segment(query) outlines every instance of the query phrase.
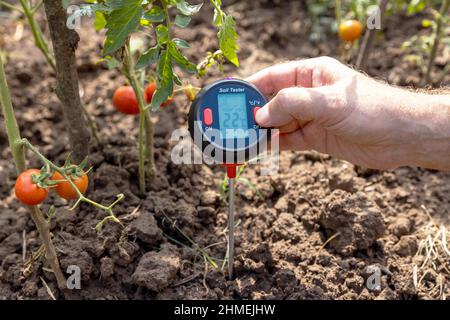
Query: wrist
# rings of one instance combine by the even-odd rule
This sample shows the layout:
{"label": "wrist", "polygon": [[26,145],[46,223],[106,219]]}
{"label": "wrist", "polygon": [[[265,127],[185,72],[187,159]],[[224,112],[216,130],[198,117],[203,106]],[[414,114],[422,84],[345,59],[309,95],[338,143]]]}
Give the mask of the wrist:
{"label": "wrist", "polygon": [[433,169],[444,170],[450,170],[450,96],[442,95],[434,95],[414,93],[414,100],[411,105],[413,116],[412,125],[416,127],[415,141],[410,142],[412,154],[412,165]]}

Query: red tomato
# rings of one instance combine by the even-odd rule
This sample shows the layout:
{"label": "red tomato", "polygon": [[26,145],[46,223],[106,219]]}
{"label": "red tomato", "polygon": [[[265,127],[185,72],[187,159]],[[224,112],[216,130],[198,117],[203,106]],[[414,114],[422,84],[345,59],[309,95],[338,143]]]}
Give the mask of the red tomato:
{"label": "red tomato", "polygon": [[[146,86],[144,93],[145,99],[148,104],[151,103],[153,95],[156,90],[156,83],[157,82],[153,81]],[[165,107],[173,102],[173,98],[171,97],[170,97],[160,106]]]}
{"label": "red tomato", "polygon": [[170,97],[160,106],[165,107],[169,105],[174,101],[172,97]]}
{"label": "red tomato", "polygon": [[16,181],[15,188],[15,194],[19,201],[27,205],[37,205],[43,202],[47,198],[48,194],[48,189],[42,188],[32,181],[32,175],[40,175],[41,171],[38,169],[28,169],[30,170],[23,171],[18,177]]}
{"label": "red tomato", "polygon": [[146,86],[144,94],[146,102],[149,103],[151,103],[153,95],[156,90],[156,83],[157,82],[153,81]]}
{"label": "red tomato", "polygon": [[[78,195],[76,191],[68,181],[64,181],[58,183],[55,188],[56,193],[62,198],[67,199],[65,200],[77,199]],[[83,195],[86,191],[88,186],[89,180],[87,175],[83,173],[82,175],[75,178],[70,177],[71,180]],[[59,172],[55,172],[53,176],[53,180],[66,180]]]}
{"label": "red tomato", "polygon": [[134,115],[140,113],[138,102],[134,91],[132,87],[128,86],[122,86],[117,88],[114,94],[113,99],[113,105],[115,106],[116,110],[122,113],[127,114]]}

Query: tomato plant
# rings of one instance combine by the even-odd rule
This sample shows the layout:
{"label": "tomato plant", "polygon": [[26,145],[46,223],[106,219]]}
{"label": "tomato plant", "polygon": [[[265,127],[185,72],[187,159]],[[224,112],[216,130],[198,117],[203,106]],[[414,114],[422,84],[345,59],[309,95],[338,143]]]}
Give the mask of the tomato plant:
{"label": "tomato plant", "polygon": [[48,188],[42,186],[42,177],[40,169],[29,169],[24,171],[20,174],[16,180],[15,189],[15,194],[19,201],[27,205],[33,206],[41,203],[47,198],[48,194]]}
{"label": "tomato plant", "polygon": [[[118,195],[115,201],[106,206],[96,202],[84,196],[89,182],[84,169],[87,164],[86,159],[78,165],[71,164],[68,159],[63,167],[58,166],[45,157],[41,152],[26,139],[22,138],[15,116],[1,56],[0,57],[0,104],[4,120],[8,140],[16,167],[19,174],[14,188],[17,198],[23,203],[29,206],[31,216],[41,237],[45,251],[45,256],[56,278],[59,288],[66,289],[66,280],[60,266],[50,232],[50,216],[45,218],[38,205],[46,199],[50,189],[55,188],[58,194],[67,199],[77,199],[71,209],[76,208],[81,201],[87,203],[107,213],[106,217],[96,225],[96,229],[100,230],[105,222],[110,220],[123,225],[113,212],[114,206],[125,197],[122,193]],[[40,169],[32,169],[26,170],[25,155],[25,149],[30,151],[45,165]],[[50,179],[52,172],[55,179]]]}
{"label": "tomato plant", "polygon": [[[149,111],[155,111],[160,107],[170,103],[175,90],[174,86],[183,86],[180,77],[175,70],[175,66],[185,73],[201,77],[205,74],[205,70],[217,62],[220,67],[224,57],[236,66],[239,65],[237,54],[238,48],[234,19],[221,9],[222,0],[213,0],[209,1],[214,10],[213,22],[217,29],[218,40],[220,49],[213,53],[208,53],[206,59],[197,65],[191,62],[181,51],[189,46],[187,41],[172,37],[172,31],[173,27],[186,28],[194,15],[198,13],[204,4],[190,4],[184,0],[163,0],[155,1],[133,0],[106,0],[104,1],[89,1],[81,6],[78,12],[73,13],[79,16],[95,14],[96,19],[94,23],[97,30],[106,29],[104,45],[102,53],[109,67],[118,68],[134,91],[139,111],[139,142],[138,146],[139,162],[139,187],[141,194],[145,193],[146,176],[153,177],[156,171],[153,155],[153,124]],[[133,52],[130,43],[130,37],[134,34],[141,31],[155,39],[154,43],[148,45],[148,49],[141,52]],[[155,90],[151,82],[148,89],[144,91],[143,75],[154,66],[155,70]],[[136,112],[136,105],[126,107]]]}

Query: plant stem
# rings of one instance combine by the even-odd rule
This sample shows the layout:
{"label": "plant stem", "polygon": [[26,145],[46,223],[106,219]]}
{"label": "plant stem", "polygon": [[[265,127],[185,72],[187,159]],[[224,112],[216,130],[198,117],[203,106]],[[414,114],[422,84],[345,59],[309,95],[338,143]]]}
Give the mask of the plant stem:
{"label": "plant stem", "polygon": [[169,39],[170,41],[171,26],[171,22],[168,8],[168,4],[167,1],[162,1],[163,8],[165,17],[166,24],[167,30],[168,28],[168,33]]}
{"label": "plant stem", "polygon": [[436,25],[435,36],[432,48],[430,54],[428,63],[425,75],[421,84],[423,86],[430,83],[431,77],[431,73],[437,53],[443,34],[443,17],[449,9],[450,5],[450,0],[443,0],[440,10],[436,18]]}
{"label": "plant stem", "polygon": [[42,31],[38,24],[34,18],[34,15],[36,11],[29,7],[26,0],[20,0],[20,3],[23,9],[23,13],[24,13],[27,19],[30,26],[35,43],[38,48],[41,51],[54,72],[56,72],[56,65],[53,57],[49,50],[48,44],[44,38]]}
{"label": "plant stem", "polygon": [[43,2],[44,1],[40,0],[38,4],[37,4],[32,8],[32,12],[33,14],[37,12],[43,4]]}
{"label": "plant stem", "polygon": [[217,12],[221,12],[223,11],[219,8],[221,7],[218,7],[215,1],[210,0],[211,5],[212,5]]}
{"label": "plant stem", "polygon": [[51,239],[50,226],[49,222],[47,222],[39,208],[36,206],[29,206],[31,212],[31,216],[41,237],[45,250],[45,257],[51,268],[54,274],[57,281],[58,287],[61,289],[66,289],[67,284],[66,279],[60,267],[55,248]]}
{"label": "plant stem", "polygon": [[[9,142],[13,157],[18,173],[25,170],[25,159],[22,144],[19,143],[21,140],[19,128],[15,117],[10,94],[7,83],[2,61],[0,56],[0,104],[1,104],[4,117],[6,131],[8,136]],[[39,233],[45,249],[45,256],[55,276],[60,289],[66,289],[66,280],[64,275],[61,270],[54,245],[51,238],[49,223],[46,220],[37,206],[28,206],[31,212],[31,216]]]}
{"label": "plant stem", "polygon": [[[32,8],[28,5],[26,0],[20,0],[21,6],[31,28],[35,44],[40,50],[43,54],[48,63],[56,74],[56,66],[53,54],[50,52],[48,44],[46,40],[43,35],[42,31],[38,24],[34,18],[36,11],[42,6],[43,2],[41,1],[34,7]],[[90,128],[99,148],[101,149],[103,145],[99,135],[98,129],[97,125],[91,115],[87,111],[85,105],[81,102],[81,108],[84,116]]]}
{"label": "plant stem", "polygon": [[151,119],[150,114],[148,110],[144,110],[145,116],[145,129],[146,139],[145,152],[147,163],[147,171],[149,178],[153,178],[156,172],[156,170],[154,158],[153,142],[154,134],[154,124],[152,120]]}
{"label": "plant stem", "polygon": [[0,105],[1,103],[4,118],[5,126],[13,158],[17,168],[17,171],[20,172],[24,171],[26,167],[25,160],[23,152],[19,149],[14,147],[19,140],[21,139],[20,135],[20,131],[15,117],[11,100],[11,96],[9,90],[6,80],[6,76],[4,70],[3,63],[0,55]]}
{"label": "plant stem", "polygon": [[340,26],[342,19],[342,5],[341,0],[336,0],[335,3],[335,15],[337,26],[338,31]]}
{"label": "plant stem", "polygon": [[138,144],[139,162],[138,166],[139,180],[139,189],[141,196],[144,196],[146,191],[145,184],[146,186],[145,179],[145,147],[144,143],[145,139],[145,115],[141,112],[139,116],[139,131]]}
{"label": "plant stem", "polygon": [[0,5],[2,5],[11,10],[16,10],[20,12],[24,12],[22,10],[14,5],[11,4],[5,1],[0,1]]}
{"label": "plant stem", "polygon": [[76,58],[75,53],[79,40],[78,34],[73,30],[67,28],[66,24],[67,18],[67,14],[60,0],[44,0],[44,5],[51,37],[56,63],[57,95],[62,105],[65,120],[73,157],[75,162],[79,163],[85,159],[89,152],[89,143],[91,136],[84,120],[79,91],[79,82],[76,64]]}
{"label": "plant stem", "polygon": [[[124,66],[122,69],[122,73],[126,76],[136,95],[140,112],[139,117],[139,132],[138,143],[139,165],[139,188],[141,195],[145,194],[146,165],[148,166],[149,177],[152,177],[155,172],[155,167],[153,155],[153,123],[146,108],[145,101],[141,84],[137,79],[135,72],[135,68],[132,60],[129,39],[125,49]],[[146,164],[146,159],[148,163]]]}

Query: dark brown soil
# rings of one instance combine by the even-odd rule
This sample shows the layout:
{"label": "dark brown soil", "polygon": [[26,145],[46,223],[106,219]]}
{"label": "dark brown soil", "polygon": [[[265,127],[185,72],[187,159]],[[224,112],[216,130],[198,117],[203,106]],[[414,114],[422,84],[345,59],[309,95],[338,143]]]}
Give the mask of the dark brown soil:
{"label": "dark brown soil", "polygon": [[[242,184],[238,184],[236,242],[236,281],[227,281],[220,267],[225,251],[226,205],[218,192],[224,174],[220,168],[201,165],[175,165],[170,161],[171,143],[169,139],[173,129],[186,126],[187,100],[177,96],[173,105],[155,113],[157,177],[149,185],[149,192],[142,201],[137,195],[136,119],[115,113],[110,99],[115,88],[125,82],[121,76],[98,63],[101,37],[86,23],[80,32],[81,40],[78,56],[83,100],[96,121],[107,144],[102,153],[94,147],[91,159],[94,169],[92,198],[103,203],[111,202],[119,192],[127,197],[114,211],[127,227],[108,222],[100,234],[93,227],[105,216],[100,210],[84,205],[74,212],[68,210],[68,205],[52,195],[42,207],[45,211],[52,202],[58,210],[51,226],[63,270],[70,265],[80,266],[82,276],[82,289],[63,294],[57,289],[53,275],[45,270],[45,261],[41,257],[24,272],[22,243],[26,241],[27,259],[40,247],[40,240],[26,209],[17,202],[12,190],[16,176],[2,121],[0,127],[0,299],[51,299],[42,281],[46,282],[57,298],[76,299],[435,299],[441,297],[434,289],[439,281],[438,273],[427,274],[418,290],[413,283],[413,269],[418,257],[414,257],[420,242],[426,235],[423,229],[430,221],[426,211],[440,224],[449,228],[450,206],[450,174],[415,168],[404,168],[383,172],[359,169],[348,163],[312,152],[281,154],[279,175],[261,177],[257,166],[250,166],[243,175],[258,187],[256,192]],[[34,48],[28,27],[19,41],[15,37],[18,19],[1,11],[1,42],[10,55],[6,70],[22,134],[54,161],[62,161],[68,155],[68,142],[59,103],[54,92],[55,84],[54,76],[38,50]],[[334,40],[315,44],[309,41],[304,11],[300,1],[269,2],[240,1],[230,4],[227,9],[235,16],[239,31],[241,69],[226,68],[227,75],[246,76],[268,65],[287,60],[324,55],[338,56],[338,43]],[[401,43],[420,30],[421,18],[395,16],[387,22],[383,38],[378,41],[369,65],[369,74],[397,85],[415,85],[421,73],[402,61]],[[204,52],[215,50],[217,46],[208,5],[193,22],[194,29],[178,30],[177,35],[193,44],[186,52],[193,61],[200,61]],[[207,251],[220,266],[216,270],[203,259],[179,230]],[[365,284],[371,275],[369,266],[381,269],[381,288],[370,290]],[[442,281],[448,297],[450,280],[447,275]],[[223,76],[214,70],[206,82]],[[29,166],[41,166],[30,154]],[[439,60],[440,66],[450,62],[448,56]]]}

